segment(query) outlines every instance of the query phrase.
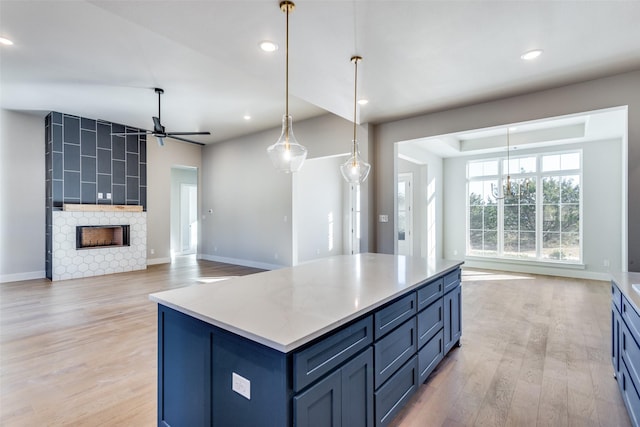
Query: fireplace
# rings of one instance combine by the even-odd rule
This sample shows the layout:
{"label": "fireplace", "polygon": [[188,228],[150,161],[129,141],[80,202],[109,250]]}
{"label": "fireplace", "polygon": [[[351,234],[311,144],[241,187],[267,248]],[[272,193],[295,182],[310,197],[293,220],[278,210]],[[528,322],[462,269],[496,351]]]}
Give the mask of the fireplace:
{"label": "fireplace", "polygon": [[130,246],[130,225],[100,225],[96,226],[76,226],[76,249],[94,249],[112,247],[117,247]]}

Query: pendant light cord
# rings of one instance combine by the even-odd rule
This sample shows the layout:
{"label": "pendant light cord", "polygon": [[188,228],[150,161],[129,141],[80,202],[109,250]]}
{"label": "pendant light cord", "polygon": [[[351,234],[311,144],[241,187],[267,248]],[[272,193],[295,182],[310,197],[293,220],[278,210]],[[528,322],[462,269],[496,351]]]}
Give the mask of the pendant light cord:
{"label": "pendant light cord", "polygon": [[353,121],[354,125],[353,134],[353,154],[355,159],[357,149],[356,144],[357,139],[356,138],[357,126],[356,122],[357,112],[357,90],[358,66],[359,58],[355,57],[354,61],[355,65],[354,92],[354,104],[353,115],[354,119]]}
{"label": "pendant light cord", "polygon": [[286,63],[285,77],[286,81],[286,87],[285,91],[286,103],[285,113],[288,119],[289,113],[289,87],[288,83],[289,65],[289,16],[290,6],[288,3],[285,5],[286,9],[286,45],[285,49]]}

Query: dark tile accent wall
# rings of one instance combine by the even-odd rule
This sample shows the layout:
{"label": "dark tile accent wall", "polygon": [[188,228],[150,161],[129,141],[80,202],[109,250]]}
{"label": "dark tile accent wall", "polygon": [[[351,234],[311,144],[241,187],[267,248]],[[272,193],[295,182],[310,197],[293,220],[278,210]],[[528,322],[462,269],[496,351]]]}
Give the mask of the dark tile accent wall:
{"label": "dark tile accent wall", "polygon": [[52,279],[52,211],[62,209],[63,203],[122,205],[141,205],[146,212],[147,182],[146,135],[134,135],[118,136],[111,133],[136,133],[142,130],[118,124],[55,112],[51,112],[45,119],[46,173],[46,276]]}

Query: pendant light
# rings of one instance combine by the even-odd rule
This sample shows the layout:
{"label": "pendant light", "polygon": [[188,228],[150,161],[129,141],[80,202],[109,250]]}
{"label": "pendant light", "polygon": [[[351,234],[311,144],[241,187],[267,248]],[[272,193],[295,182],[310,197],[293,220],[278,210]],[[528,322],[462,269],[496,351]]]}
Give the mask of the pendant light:
{"label": "pendant light", "polygon": [[372,166],[363,160],[359,152],[357,138],[357,125],[356,121],[357,105],[357,78],[358,74],[357,70],[358,64],[363,58],[359,56],[352,56],[351,61],[355,67],[354,90],[353,128],[353,137],[352,156],[344,163],[340,167],[341,172],[346,181],[352,184],[358,184],[365,181]]}
{"label": "pendant light", "polygon": [[286,61],[286,93],[285,114],[282,120],[282,132],[278,140],[272,145],[268,147],[267,152],[275,168],[282,172],[287,173],[296,172],[300,170],[306,158],[308,152],[306,148],[298,143],[293,133],[292,126],[292,118],[289,114],[289,90],[288,85],[289,53],[289,15],[295,8],[295,4],[290,1],[283,1],[279,4],[281,9],[286,15],[286,47],[285,51]]}
{"label": "pendant light", "polygon": [[500,200],[505,199],[509,195],[514,196],[511,190],[512,190],[510,178],[510,137],[509,139],[510,133],[509,128],[507,128],[507,170],[506,191],[501,195],[499,194],[498,189],[493,183],[491,184],[492,194],[495,199]]}

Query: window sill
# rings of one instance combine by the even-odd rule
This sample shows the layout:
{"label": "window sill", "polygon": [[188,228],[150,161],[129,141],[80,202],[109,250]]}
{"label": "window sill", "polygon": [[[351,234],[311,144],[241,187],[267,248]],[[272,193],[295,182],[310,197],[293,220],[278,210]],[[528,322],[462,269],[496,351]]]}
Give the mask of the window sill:
{"label": "window sill", "polygon": [[492,257],[472,256],[465,256],[465,260],[483,262],[500,263],[518,265],[525,265],[532,266],[556,268],[580,270],[584,270],[587,267],[584,263],[544,261],[530,260]]}

